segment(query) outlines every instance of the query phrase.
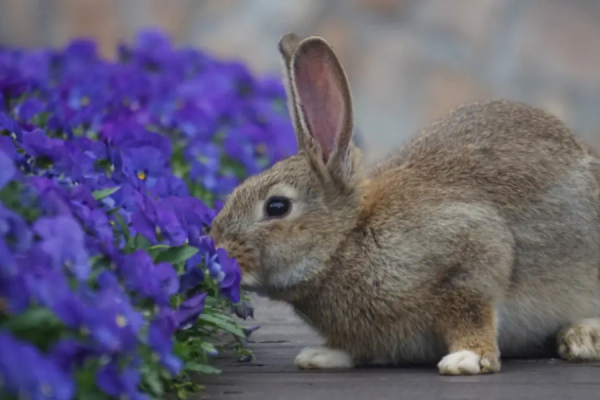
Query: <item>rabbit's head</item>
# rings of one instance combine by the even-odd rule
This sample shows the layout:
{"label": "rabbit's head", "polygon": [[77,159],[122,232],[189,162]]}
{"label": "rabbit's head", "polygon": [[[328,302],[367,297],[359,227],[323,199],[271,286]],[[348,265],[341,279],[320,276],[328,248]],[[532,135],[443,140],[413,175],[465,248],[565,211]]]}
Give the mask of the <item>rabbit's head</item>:
{"label": "rabbit's head", "polygon": [[261,174],[248,178],[231,195],[214,221],[210,232],[218,246],[225,248],[229,254],[237,259],[242,271],[242,284],[245,288],[273,294],[286,292],[317,277],[349,232],[355,227],[361,210],[363,180],[360,153],[352,141],[353,120],[351,96],[345,73],[332,49],[321,37],[311,37],[301,40],[293,34],[287,34],[279,41],[279,50],[283,59],[285,80],[291,117],[295,127],[299,150],[297,154],[279,162]]}

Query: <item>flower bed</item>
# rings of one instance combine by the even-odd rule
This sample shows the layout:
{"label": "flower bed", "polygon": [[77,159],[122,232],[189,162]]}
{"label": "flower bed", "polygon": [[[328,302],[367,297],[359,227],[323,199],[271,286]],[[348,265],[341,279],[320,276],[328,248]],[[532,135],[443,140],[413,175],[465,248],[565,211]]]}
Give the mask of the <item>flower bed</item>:
{"label": "flower bed", "polygon": [[[182,396],[196,388],[187,375],[191,372],[215,373],[209,359],[228,346],[247,358],[243,343],[248,332],[240,329],[230,311],[245,319],[252,311],[240,296],[240,272],[236,263],[203,234],[218,210],[222,200],[246,175],[254,174],[296,151],[296,145],[279,78],[257,79],[240,63],[222,62],[191,48],[175,48],[161,32],[141,31],[133,46],[120,46],[116,63],[99,59],[92,41],[76,40],[62,50],[0,48],[0,398],[54,399],[163,398],[167,390]],[[222,332],[233,335],[234,341],[219,341]]]}

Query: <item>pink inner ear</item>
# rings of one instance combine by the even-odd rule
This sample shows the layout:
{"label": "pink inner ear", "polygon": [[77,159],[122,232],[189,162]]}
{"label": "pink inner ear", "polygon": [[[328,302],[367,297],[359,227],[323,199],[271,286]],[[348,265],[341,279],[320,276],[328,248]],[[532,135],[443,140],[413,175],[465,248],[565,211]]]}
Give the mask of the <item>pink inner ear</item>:
{"label": "pink inner ear", "polygon": [[344,102],[338,78],[334,73],[327,52],[316,51],[313,53],[307,54],[300,59],[296,67],[295,80],[298,95],[302,103],[311,134],[319,144],[323,152],[324,161],[327,162],[335,146],[336,137],[341,133],[344,111]]}

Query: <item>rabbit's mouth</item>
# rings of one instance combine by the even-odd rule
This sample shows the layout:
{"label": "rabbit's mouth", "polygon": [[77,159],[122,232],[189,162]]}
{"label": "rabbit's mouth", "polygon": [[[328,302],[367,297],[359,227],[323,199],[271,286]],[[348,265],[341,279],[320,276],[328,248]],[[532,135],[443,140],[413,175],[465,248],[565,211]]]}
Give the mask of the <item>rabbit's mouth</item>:
{"label": "rabbit's mouth", "polygon": [[318,273],[322,267],[322,264],[307,258],[302,258],[302,259],[284,269],[279,269],[270,273],[267,279],[263,282],[263,286],[271,292],[285,292],[312,281]]}

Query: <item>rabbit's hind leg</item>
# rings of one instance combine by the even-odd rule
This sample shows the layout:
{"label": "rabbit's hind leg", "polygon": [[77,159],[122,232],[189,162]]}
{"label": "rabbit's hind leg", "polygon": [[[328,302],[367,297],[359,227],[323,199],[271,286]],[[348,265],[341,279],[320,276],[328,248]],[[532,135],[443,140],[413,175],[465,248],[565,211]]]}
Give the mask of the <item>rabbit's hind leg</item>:
{"label": "rabbit's hind leg", "polygon": [[557,340],[558,346],[558,352],[560,357],[570,362],[589,362],[600,361],[600,317],[584,319],[568,326],[561,330],[558,334]]}

